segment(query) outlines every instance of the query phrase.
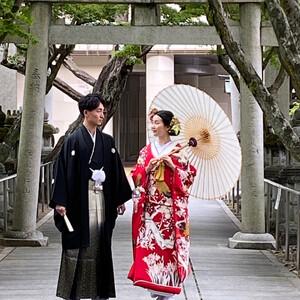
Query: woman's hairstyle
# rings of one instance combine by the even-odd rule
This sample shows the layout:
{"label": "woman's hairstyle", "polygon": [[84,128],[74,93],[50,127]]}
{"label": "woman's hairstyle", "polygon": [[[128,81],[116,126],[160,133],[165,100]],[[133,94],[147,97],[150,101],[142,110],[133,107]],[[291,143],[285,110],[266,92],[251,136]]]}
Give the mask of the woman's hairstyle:
{"label": "woman's hairstyle", "polygon": [[154,108],[155,109],[152,109],[149,115],[150,117],[150,119],[151,121],[154,115],[158,115],[162,120],[165,126],[170,128],[169,129],[168,132],[170,136],[175,136],[179,135],[181,127],[180,128],[180,123],[178,119],[174,117],[174,115],[171,111],[165,110],[158,110]]}
{"label": "woman's hairstyle", "polygon": [[84,110],[92,111],[92,110],[96,109],[99,105],[101,102],[105,107],[105,102],[101,95],[99,94],[92,94],[92,93],[82,97],[78,103],[78,107],[81,115],[84,116]]}

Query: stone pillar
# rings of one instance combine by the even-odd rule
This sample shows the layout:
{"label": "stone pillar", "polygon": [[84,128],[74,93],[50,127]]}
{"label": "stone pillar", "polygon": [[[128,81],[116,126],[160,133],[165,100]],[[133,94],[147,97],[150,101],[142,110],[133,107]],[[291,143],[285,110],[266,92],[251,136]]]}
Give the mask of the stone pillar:
{"label": "stone pillar", "polygon": [[136,4],[132,6],[131,14],[132,12],[131,19],[131,23],[133,26],[136,25],[158,25],[160,22],[160,10],[159,5],[151,4],[153,5],[147,4]]}
{"label": "stone pillar", "polygon": [[148,114],[151,103],[154,97],[163,89],[173,84],[174,84],[174,55],[156,55],[148,54],[146,62],[146,104],[147,114]]}
{"label": "stone pillar", "polygon": [[51,15],[51,5],[47,3],[31,3],[33,24],[31,26],[31,33],[35,36],[38,41],[36,44],[30,44],[27,53],[27,64],[25,82],[23,109],[20,138],[17,175],[16,198],[14,207],[13,226],[13,230],[7,233],[7,237],[14,239],[13,244],[19,243],[18,245],[47,245],[47,238],[44,238],[41,232],[36,231],[36,215],[38,199],[39,179],[41,155],[42,143],[42,134],[44,114],[45,93],[47,76],[48,54],[48,32]]}
{"label": "stone pillar", "polygon": [[[155,95],[163,89],[168,86],[174,84],[174,56],[170,55],[158,54],[159,55],[148,54],[146,60],[146,117],[148,114],[150,105]],[[159,5],[137,4],[133,5],[132,14],[132,18],[131,25],[141,25],[145,26],[150,25],[156,25],[160,24],[160,12]]]}
{"label": "stone pillar", "polygon": [[[242,193],[242,204],[241,208],[242,218],[242,231],[235,234],[229,241],[229,247],[234,248],[243,248],[262,249],[273,248],[275,244],[274,238],[269,234],[265,234],[265,215],[264,192],[264,166],[263,155],[264,151],[263,144],[263,117],[262,112],[259,106],[242,79],[240,88],[241,96],[241,136],[242,158],[241,183]],[[246,55],[260,76],[262,72],[262,64],[260,40],[260,30],[261,10],[259,4],[240,4],[241,40],[241,45]]]}

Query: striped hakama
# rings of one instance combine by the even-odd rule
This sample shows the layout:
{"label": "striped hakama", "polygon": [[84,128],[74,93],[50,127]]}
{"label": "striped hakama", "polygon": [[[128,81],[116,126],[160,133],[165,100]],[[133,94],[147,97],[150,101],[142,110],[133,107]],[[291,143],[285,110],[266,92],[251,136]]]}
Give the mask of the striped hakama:
{"label": "striped hakama", "polygon": [[67,249],[63,250],[60,270],[57,289],[57,296],[66,299],[99,299],[97,283],[99,285],[99,280],[97,274],[97,267],[99,264],[98,260],[101,259],[100,250],[100,239],[105,216],[104,198],[102,190],[94,191],[94,182],[89,180],[89,214],[90,236],[90,245],[88,248],[74,249]]}

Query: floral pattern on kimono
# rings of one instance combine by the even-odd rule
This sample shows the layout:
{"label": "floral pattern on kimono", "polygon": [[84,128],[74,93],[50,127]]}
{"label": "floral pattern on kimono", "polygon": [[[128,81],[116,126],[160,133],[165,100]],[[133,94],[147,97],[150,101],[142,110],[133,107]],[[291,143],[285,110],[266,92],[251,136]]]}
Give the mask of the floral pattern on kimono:
{"label": "floral pattern on kimono", "polygon": [[190,245],[188,207],[188,190],[191,185],[196,174],[195,168],[180,154],[170,155],[175,167],[173,172],[167,165],[164,169],[164,181],[168,188],[168,191],[161,192],[158,187],[156,177],[154,172],[146,173],[146,168],[153,157],[155,157],[151,148],[151,143],[141,150],[137,163],[132,172],[132,177],[136,187],[133,196],[134,203],[132,224],[133,256],[134,261],[128,276],[136,285],[155,291],[172,294],[179,294],[181,291],[181,285],[188,273],[189,267],[189,249]]}

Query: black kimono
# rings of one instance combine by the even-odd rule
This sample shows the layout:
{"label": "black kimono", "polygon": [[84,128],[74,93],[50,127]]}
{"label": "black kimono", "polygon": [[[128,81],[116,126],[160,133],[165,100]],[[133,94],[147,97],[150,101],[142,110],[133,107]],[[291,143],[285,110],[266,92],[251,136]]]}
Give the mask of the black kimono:
{"label": "black kimono", "polygon": [[131,189],[128,182],[112,137],[101,132],[97,128],[96,135],[96,142],[94,152],[89,165],[90,156],[93,150],[93,142],[89,133],[83,125],[68,137],[65,142],[55,166],[55,178],[53,192],[50,205],[53,209],[58,204],[66,207],[67,215],[75,231],[69,233],[62,217],[55,212],[55,224],[62,234],[62,244],[63,250],[87,248],[90,244],[88,194],[89,183],[92,173],[89,169],[104,169],[106,176],[103,186],[103,190],[105,205],[105,220],[103,226],[103,230],[100,239],[100,254],[99,264],[97,267],[97,283],[98,295],[103,298],[115,297],[115,292],[113,270],[111,247],[111,240],[113,230],[117,216],[117,207],[131,198]]}

